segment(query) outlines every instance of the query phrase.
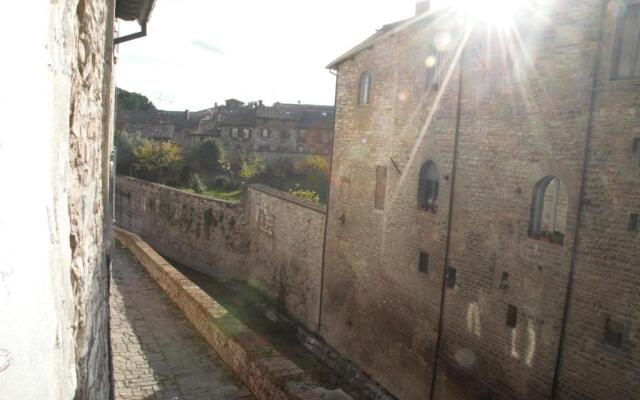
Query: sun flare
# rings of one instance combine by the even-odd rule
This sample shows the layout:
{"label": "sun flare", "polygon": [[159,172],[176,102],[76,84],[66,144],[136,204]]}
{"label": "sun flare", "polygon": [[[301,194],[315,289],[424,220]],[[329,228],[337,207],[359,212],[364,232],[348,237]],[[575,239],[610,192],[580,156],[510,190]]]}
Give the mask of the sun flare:
{"label": "sun flare", "polygon": [[453,9],[457,10],[474,22],[485,22],[497,27],[506,27],[512,24],[515,15],[521,12],[530,5],[530,0],[451,0],[450,5]]}

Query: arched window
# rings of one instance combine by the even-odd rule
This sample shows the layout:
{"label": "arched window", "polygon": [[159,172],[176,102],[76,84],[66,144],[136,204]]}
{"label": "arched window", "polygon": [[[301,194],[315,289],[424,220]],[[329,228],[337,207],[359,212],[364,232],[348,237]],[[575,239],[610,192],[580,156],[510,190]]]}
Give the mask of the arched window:
{"label": "arched window", "polygon": [[547,241],[551,243],[562,245],[566,232],[566,225],[568,206],[568,196],[565,187],[559,179],[553,176],[548,176],[539,181],[534,188],[533,198],[530,213],[529,236],[535,239]]}
{"label": "arched window", "polygon": [[370,97],[371,79],[371,74],[367,71],[362,73],[360,78],[359,87],[358,104],[365,105],[369,104]]}
{"label": "arched window", "polygon": [[426,73],[425,78],[425,90],[437,90],[439,85],[440,61],[440,55],[438,51],[435,46],[430,46],[427,56],[425,60]]}
{"label": "arched window", "polygon": [[437,210],[437,204],[439,188],[439,173],[436,164],[431,161],[427,161],[422,166],[420,171],[418,189],[418,208],[425,211],[430,211],[435,213]]}

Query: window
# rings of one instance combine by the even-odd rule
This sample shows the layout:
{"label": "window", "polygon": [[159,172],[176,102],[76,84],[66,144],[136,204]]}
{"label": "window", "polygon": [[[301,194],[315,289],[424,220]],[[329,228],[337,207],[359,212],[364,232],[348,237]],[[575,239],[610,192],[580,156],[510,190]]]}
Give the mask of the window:
{"label": "window", "polygon": [[262,131],[262,136],[264,139],[269,138],[269,129],[265,128]]}
{"label": "window", "polygon": [[439,81],[440,59],[440,55],[435,46],[431,46],[429,50],[428,54],[425,60],[425,64],[426,68],[425,90],[434,90],[438,89]]}
{"label": "window", "polygon": [[605,323],[605,330],[604,335],[605,343],[616,348],[622,347],[623,338],[625,329],[624,324],[613,320],[609,317],[607,317]]}
{"label": "window", "polygon": [[420,171],[418,189],[418,208],[425,211],[429,211],[435,213],[437,210],[437,204],[439,188],[439,173],[436,165],[431,161],[427,161],[422,166]]}
{"label": "window", "polygon": [[428,273],[428,268],[429,256],[428,254],[424,252],[420,252],[419,261],[419,271],[424,273]]}
{"label": "window", "polygon": [[361,76],[359,83],[358,104],[363,105],[368,105],[370,98],[371,79],[371,75],[368,71],[364,71]]}
{"label": "window", "polygon": [[380,210],[384,209],[386,189],[387,170],[386,166],[376,166],[376,176],[375,199],[375,208]]}
{"label": "window", "polygon": [[629,231],[636,232],[640,232],[640,218],[639,214],[631,214],[629,220]]}
{"label": "window", "polygon": [[248,139],[252,136],[251,135],[250,129],[246,128],[244,128],[243,131],[243,137],[244,139]]}
{"label": "window", "polygon": [[621,8],[621,12],[618,18],[614,48],[611,77],[613,80],[636,79],[640,79],[640,56],[639,52],[640,30],[640,4],[632,4]]}
{"label": "window", "polygon": [[568,207],[568,196],[562,182],[557,178],[552,176],[548,176],[539,181],[535,187],[533,197],[530,213],[529,236],[535,239],[547,241],[554,244],[563,245],[566,229],[566,223]]}
{"label": "window", "polygon": [[512,305],[508,305],[507,314],[506,325],[510,328],[515,328],[517,324],[518,310],[516,306]]}
{"label": "window", "polygon": [[640,166],[640,138],[635,138],[633,142],[632,149],[636,165]]}
{"label": "window", "polygon": [[231,132],[231,136],[234,138],[237,138],[238,136],[238,130],[237,128],[233,128]]}

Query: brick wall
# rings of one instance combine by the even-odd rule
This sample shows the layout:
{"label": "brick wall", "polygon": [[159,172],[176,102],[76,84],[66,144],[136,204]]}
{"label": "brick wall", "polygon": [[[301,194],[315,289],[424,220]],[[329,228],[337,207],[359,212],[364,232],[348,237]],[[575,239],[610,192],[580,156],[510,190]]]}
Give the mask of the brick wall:
{"label": "brick wall", "polygon": [[[504,63],[499,40],[490,45],[482,28],[472,34],[458,64],[452,64],[463,29],[448,19],[418,23],[389,35],[339,65],[334,146],[328,219],[321,334],[330,345],[352,360],[401,399],[424,399],[430,394],[438,333],[441,337],[435,398],[468,398],[549,399],[552,393],[557,359],[561,357],[557,398],[624,399],[640,396],[639,356],[633,349],[638,336],[638,303],[632,288],[640,283],[638,234],[628,230],[629,215],[640,207],[639,167],[633,164],[632,141],[638,136],[640,92],[635,82],[609,82],[615,7],[606,7],[604,37],[598,38],[604,2],[560,0],[542,7],[547,23],[529,24],[519,32],[533,65],[527,74],[518,74],[519,64]],[[530,211],[535,185],[548,175],[560,178],[567,192],[566,233],[562,246],[528,236]],[[441,175],[437,212],[426,212],[417,208],[418,174],[427,159],[435,162]],[[429,44],[446,37],[452,45],[441,50],[439,89],[425,88],[425,60],[429,55]],[[626,333],[620,350],[604,343],[604,328],[607,317],[623,325]],[[374,208],[376,166],[387,166],[385,210]],[[372,73],[371,102],[366,106],[357,105],[358,80],[364,70]],[[593,132],[587,160],[586,192],[581,201],[581,180],[587,137]],[[571,270],[575,270],[566,325],[563,321]],[[428,273],[417,270],[420,250],[429,254]],[[515,327],[506,326],[509,305],[518,308]],[[455,269],[455,285],[443,286],[446,268]],[[575,239],[580,201],[585,205],[576,244]],[[592,98],[593,79],[598,60],[596,96]],[[562,354],[558,353],[564,325],[566,334]]]}

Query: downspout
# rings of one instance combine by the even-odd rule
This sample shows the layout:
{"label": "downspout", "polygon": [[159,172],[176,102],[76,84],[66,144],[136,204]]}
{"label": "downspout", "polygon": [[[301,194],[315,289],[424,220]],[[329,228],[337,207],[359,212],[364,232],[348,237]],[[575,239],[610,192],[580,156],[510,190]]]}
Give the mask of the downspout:
{"label": "downspout", "polygon": [[114,43],[116,45],[129,41],[148,36],[147,35],[147,23],[145,20],[144,22],[140,24],[140,26],[141,30],[138,32],[120,37],[115,38]]}
{"label": "downspout", "polygon": [[573,244],[571,255],[571,263],[569,276],[567,286],[559,341],[554,372],[552,387],[551,399],[556,399],[558,394],[559,376],[562,362],[562,358],[566,336],[566,327],[568,320],[575,273],[577,260],[577,251],[580,237],[579,232],[583,214],[586,186],[588,165],[590,160],[593,125],[599,75],[601,66],[602,46],[604,34],[605,17],[607,13],[607,5],[608,1],[604,0],[602,2],[601,18],[598,37],[598,46],[594,63],[589,112],[585,139],[585,143],[580,183],[580,190]]}
{"label": "downspout", "polygon": [[459,70],[458,95],[456,109],[456,117],[454,137],[454,143],[450,186],[449,205],[445,252],[444,267],[442,279],[437,338],[432,373],[429,400],[434,398],[437,375],[438,364],[443,332],[443,326],[445,299],[447,276],[451,243],[451,238],[455,185],[455,181],[457,169],[457,165],[462,107],[463,77],[463,71],[464,49],[460,53]]}
{"label": "downspout", "polygon": [[331,136],[330,147],[329,162],[327,198],[327,204],[325,218],[323,241],[321,265],[320,292],[318,322],[317,334],[320,335],[322,320],[323,293],[324,285],[326,250],[328,225],[330,205],[330,197],[332,184],[331,183],[333,167],[334,143],[334,139],[336,131],[337,102],[338,88],[338,72],[336,68],[336,73],[331,72],[336,78],[334,100],[333,123],[333,131]]}

